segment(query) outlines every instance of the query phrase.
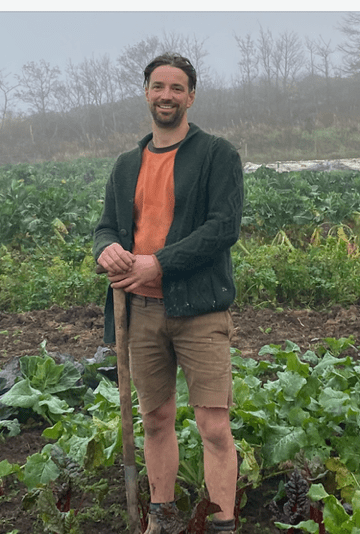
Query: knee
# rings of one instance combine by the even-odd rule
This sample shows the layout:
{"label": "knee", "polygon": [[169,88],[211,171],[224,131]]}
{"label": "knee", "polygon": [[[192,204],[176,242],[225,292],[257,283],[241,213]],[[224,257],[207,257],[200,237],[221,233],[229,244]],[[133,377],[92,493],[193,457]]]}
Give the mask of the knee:
{"label": "knee", "polygon": [[211,446],[222,449],[226,449],[231,446],[233,446],[233,440],[231,432],[228,411],[227,409],[217,408],[196,408],[195,411],[197,425],[205,447],[210,445]]}
{"label": "knee", "polygon": [[175,400],[171,399],[158,408],[147,414],[143,415],[143,424],[146,437],[152,437],[169,432],[174,430],[176,414],[176,407]]}

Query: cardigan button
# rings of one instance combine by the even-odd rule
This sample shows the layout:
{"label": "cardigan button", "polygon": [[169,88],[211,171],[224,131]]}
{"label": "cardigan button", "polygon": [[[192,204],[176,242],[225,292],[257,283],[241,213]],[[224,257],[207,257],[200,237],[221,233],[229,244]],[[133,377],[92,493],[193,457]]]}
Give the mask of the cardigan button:
{"label": "cardigan button", "polygon": [[126,229],[122,228],[121,230],[120,228],[120,235],[124,237],[128,235],[128,231]]}

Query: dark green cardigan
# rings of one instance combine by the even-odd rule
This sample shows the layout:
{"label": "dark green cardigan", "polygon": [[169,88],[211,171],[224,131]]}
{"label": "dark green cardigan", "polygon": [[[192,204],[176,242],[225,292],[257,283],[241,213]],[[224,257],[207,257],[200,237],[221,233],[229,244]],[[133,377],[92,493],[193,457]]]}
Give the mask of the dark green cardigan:
{"label": "dark green cardigan", "polygon": [[[239,235],[243,202],[243,176],[240,158],[235,148],[226,140],[206,133],[191,123],[189,132],[178,148],[174,165],[175,208],[173,221],[166,239],[165,247],[155,253],[163,270],[162,286],[165,309],[168,316],[190,316],[228,309],[235,297],[235,289],[233,281],[230,248],[237,240]],[[131,151],[120,155],[116,162],[106,187],[104,210],[101,218],[95,229],[94,256],[96,260],[107,245],[117,241],[127,250],[131,251],[133,246],[133,206],[137,179],[141,164],[142,152],[153,135],[149,134],[139,142],[139,146]],[[105,342],[114,342],[114,324],[112,308],[112,291],[109,287],[105,309]]]}

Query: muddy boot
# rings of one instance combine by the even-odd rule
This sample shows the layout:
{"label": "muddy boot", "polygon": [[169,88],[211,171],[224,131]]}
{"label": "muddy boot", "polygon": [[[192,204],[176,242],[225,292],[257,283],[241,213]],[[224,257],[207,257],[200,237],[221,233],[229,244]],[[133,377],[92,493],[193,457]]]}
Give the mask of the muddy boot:
{"label": "muddy boot", "polygon": [[180,517],[178,510],[174,503],[163,503],[154,510],[151,510],[148,516],[148,527],[144,534],[178,534],[184,530],[185,524]]}
{"label": "muddy boot", "polygon": [[233,520],[226,521],[222,521],[214,519],[214,520],[209,523],[206,530],[206,534],[235,534],[235,521]]}
{"label": "muddy boot", "polygon": [[148,514],[148,525],[146,530],[144,534],[163,534],[164,532],[161,526],[158,522],[158,520],[155,514]]}

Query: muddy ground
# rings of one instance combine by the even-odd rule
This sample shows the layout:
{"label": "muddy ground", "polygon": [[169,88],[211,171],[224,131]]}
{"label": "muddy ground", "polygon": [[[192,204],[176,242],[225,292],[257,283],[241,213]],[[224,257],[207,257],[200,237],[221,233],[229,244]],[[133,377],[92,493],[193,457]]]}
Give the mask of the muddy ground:
{"label": "muddy ground", "polygon": [[[9,360],[18,356],[38,354],[39,344],[46,340],[46,349],[50,352],[59,352],[63,354],[70,354],[77,360],[93,357],[99,346],[106,346],[103,342],[103,308],[94,304],[83,307],[75,306],[65,310],[56,306],[46,310],[39,310],[18,314],[9,314],[0,312],[0,369]],[[353,305],[346,309],[336,305],[329,310],[323,312],[304,309],[299,310],[285,309],[278,311],[269,308],[258,309],[248,306],[241,310],[234,306],[232,312],[235,329],[232,344],[242,352],[243,357],[258,358],[259,349],[266,344],[283,344],[287,340],[297,343],[303,352],[325,337],[347,337],[353,335],[360,344],[360,305]]]}
{"label": "muddy ground", "polygon": [[[84,307],[73,307],[67,310],[54,306],[50,309],[17,314],[0,313],[0,369],[14,357],[38,354],[39,344],[45,340],[47,351],[71,355],[77,360],[93,357],[98,347],[103,345],[103,309],[95,304]],[[336,306],[325,312],[285,309],[281,311],[248,307],[242,310],[233,307],[232,312],[235,328],[232,345],[240,350],[243,357],[259,358],[258,351],[266,344],[284,345],[286,340],[296,342],[303,352],[328,337],[336,338],[354,336],[354,347],[347,352],[357,359],[360,342],[360,306],[353,305],[347,309]],[[119,511],[126,508],[123,472],[120,462],[98,475],[108,480],[110,491],[101,506],[106,515],[100,514],[82,525],[83,532],[90,534],[119,534],[126,531],[125,523]],[[36,522],[36,517],[23,511],[21,501],[24,490],[17,481],[6,479],[0,492],[0,533],[35,534],[45,532],[41,524]],[[278,532],[271,521],[271,514],[266,505],[276,494],[278,481],[270,481],[259,489],[248,492],[248,502],[242,512],[243,521],[241,531],[245,534],[273,533]],[[45,443],[41,435],[43,423],[33,421],[22,431],[21,435],[0,442],[0,461],[6,458],[9,462],[25,463],[26,457],[40,450]],[[86,495],[80,509],[85,509],[91,498]],[[77,494],[77,503],[84,497]]]}

